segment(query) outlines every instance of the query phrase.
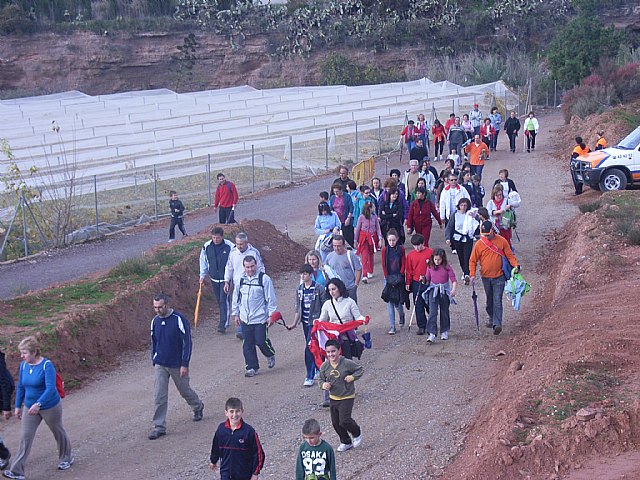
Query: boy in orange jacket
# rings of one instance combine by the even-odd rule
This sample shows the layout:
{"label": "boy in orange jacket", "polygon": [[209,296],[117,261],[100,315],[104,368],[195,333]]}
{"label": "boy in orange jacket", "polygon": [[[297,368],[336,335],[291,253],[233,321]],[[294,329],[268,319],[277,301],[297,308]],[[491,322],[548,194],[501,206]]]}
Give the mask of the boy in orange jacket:
{"label": "boy in orange jacket", "polygon": [[405,276],[406,289],[413,293],[414,306],[418,330],[417,335],[424,335],[426,330],[428,307],[421,294],[427,288],[423,283],[426,273],[427,267],[427,263],[432,253],[432,249],[425,246],[425,240],[422,234],[414,234],[411,238],[411,244],[415,247],[407,256]]}

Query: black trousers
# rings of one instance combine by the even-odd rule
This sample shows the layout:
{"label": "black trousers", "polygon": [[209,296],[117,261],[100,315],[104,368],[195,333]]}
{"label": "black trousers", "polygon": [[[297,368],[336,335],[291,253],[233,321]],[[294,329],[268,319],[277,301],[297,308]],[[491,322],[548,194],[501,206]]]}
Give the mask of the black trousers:
{"label": "black trousers", "polygon": [[352,397],[351,399],[339,400],[330,399],[330,411],[332,424],[336,432],[339,436],[341,444],[351,444],[352,442],[350,434],[355,438],[361,435],[361,430],[359,426],[352,417],[352,411],[354,403],[354,399]]}
{"label": "black trousers", "polygon": [[456,250],[461,268],[464,275],[470,275],[469,266],[469,261],[473,247],[473,241],[461,242],[453,240],[452,245],[455,250]]}
{"label": "black trousers", "polygon": [[171,217],[170,229],[169,236],[170,239],[175,239],[175,228],[177,225],[179,229],[183,235],[183,236],[187,234],[184,225],[183,221],[183,217]]}
{"label": "black trousers", "polygon": [[231,216],[232,208],[233,207],[219,207],[219,224],[235,223],[235,220],[230,222],[229,221],[229,217]]}

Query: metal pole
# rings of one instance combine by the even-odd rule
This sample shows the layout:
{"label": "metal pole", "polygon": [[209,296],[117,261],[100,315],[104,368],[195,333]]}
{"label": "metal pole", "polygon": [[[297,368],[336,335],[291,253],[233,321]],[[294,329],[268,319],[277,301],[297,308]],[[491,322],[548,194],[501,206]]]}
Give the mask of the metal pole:
{"label": "metal pole", "polygon": [[96,238],[100,238],[99,225],[98,202],[97,187],[97,175],[94,175],[94,198],[95,218]]}
{"label": "metal pole", "polygon": [[327,170],[329,169],[328,164],[328,154],[329,146],[328,129],[325,129],[325,169]]}
{"label": "metal pole", "polygon": [[25,209],[24,202],[25,204],[24,198],[21,194],[20,201],[20,205],[22,209],[22,213],[23,231],[24,249],[25,257],[27,257],[29,253],[28,250],[27,230],[26,221]]}
{"label": "metal pole", "polygon": [[451,113],[455,113],[455,99],[452,99],[452,108]]}
{"label": "metal pole", "polygon": [[359,154],[358,145],[358,122],[356,119],[355,124],[355,151],[354,164],[357,164],[358,162],[358,152]]}
{"label": "metal pole", "polygon": [[256,192],[255,191],[255,155],[254,146],[252,143],[251,150],[251,154],[252,174],[252,193]]}
{"label": "metal pole", "polygon": [[378,155],[382,154],[381,153],[381,141],[382,143],[381,134],[381,116],[378,116]]}
{"label": "metal pole", "polygon": [[212,204],[211,178],[211,156],[209,153],[207,156],[207,166],[206,170],[207,174],[206,177],[207,181],[208,201],[208,205],[211,206]]}
{"label": "metal pole", "polygon": [[19,211],[21,203],[19,202],[10,221],[3,240],[2,245],[1,247],[0,245],[0,257],[2,257],[7,242],[13,226],[15,220]]}
{"label": "metal pole", "polygon": [[293,184],[293,145],[292,136],[289,136],[290,159],[290,183]]}
{"label": "metal pole", "polygon": [[154,217],[156,221],[158,218],[158,210],[157,189],[157,179],[156,168],[156,164],[154,164],[153,167],[153,175],[154,197]]}
{"label": "metal pole", "polygon": [[557,107],[558,103],[557,102],[557,80],[554,80],[554,107]]}

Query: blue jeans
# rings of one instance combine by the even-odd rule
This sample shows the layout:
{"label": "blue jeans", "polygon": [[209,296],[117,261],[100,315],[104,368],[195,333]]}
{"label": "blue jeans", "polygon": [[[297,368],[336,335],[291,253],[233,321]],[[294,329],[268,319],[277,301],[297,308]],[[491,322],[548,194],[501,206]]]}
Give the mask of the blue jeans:
{"label": "blue jeans", "polygon": [[498,278],[488,278],[482,277],[482,281],[486,296],[486,311],[491,319],[493,326],[501,326],[502,324],[503,309],[502,300],[506,281],[504,275],[500,275]]}
{"label": "blue jeans", "polygon": [[310,352],[309,347],[310,336],[311,336],[312,325],[308,324],[302,323],[303,331],[305,338],[305,357],[306,375],[306,379],[313,380],[315,376],[316,370],[315,360],[313,354]]}
{"label": "blue jeans", "polygon": [[212,281],[212,285],[215,297],[218,303],[220,318],[218,327],[218,331],[224,332],[229,322],[229,294],[224,292],[224,282],[222,281],[218,282]]}
{"label": "blue jeans", "polygon": [[269,358],[275,355],[275,351],[268,337],[267,323],[255,324],[247,324],[241,321],[241,328],[243,336],[243,353],[245,360],[245,367],[247,370],[251,369],[258,370],[260,368],[256,350],[257,346],[265,357]]}
{"label": "blue jeans", "polygon": [[474,175],[478,175],[482,180],[482,173],[484,165],[471,165],[471,174]]}
{"label": "blue jeans", "polygon": [[431,293],[429,296],[429,313],[427,327],[427,333],[437,335],[438,333],[437,319],[439,310],[440,316],[440,333],[448,332],[450,329],[450,300],[448,295],[438,293],[435,298]]}
{"label": "blue jeans", "polygon": [[[402,325],[405,323],[405,316],[403,308],[404,304],[394,304],[390,302],[387,303],[387,307],[389,318],[389,324],[391,329],[395,329],[395,310],[399,311],[398,312],[399,323]],[[388,284],[386,278],[384,284]]]}

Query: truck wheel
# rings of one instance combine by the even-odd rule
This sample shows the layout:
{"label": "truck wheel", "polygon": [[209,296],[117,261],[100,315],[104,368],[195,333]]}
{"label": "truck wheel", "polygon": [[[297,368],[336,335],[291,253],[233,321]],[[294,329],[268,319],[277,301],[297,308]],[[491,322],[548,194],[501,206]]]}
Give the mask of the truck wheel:
{"label": "truck wheel", "polygon": [[600,191],[606,191],[625,190],[627,183],[627,179],[624,173],[617,169],[612,169],[605,171],[600,180]]}

